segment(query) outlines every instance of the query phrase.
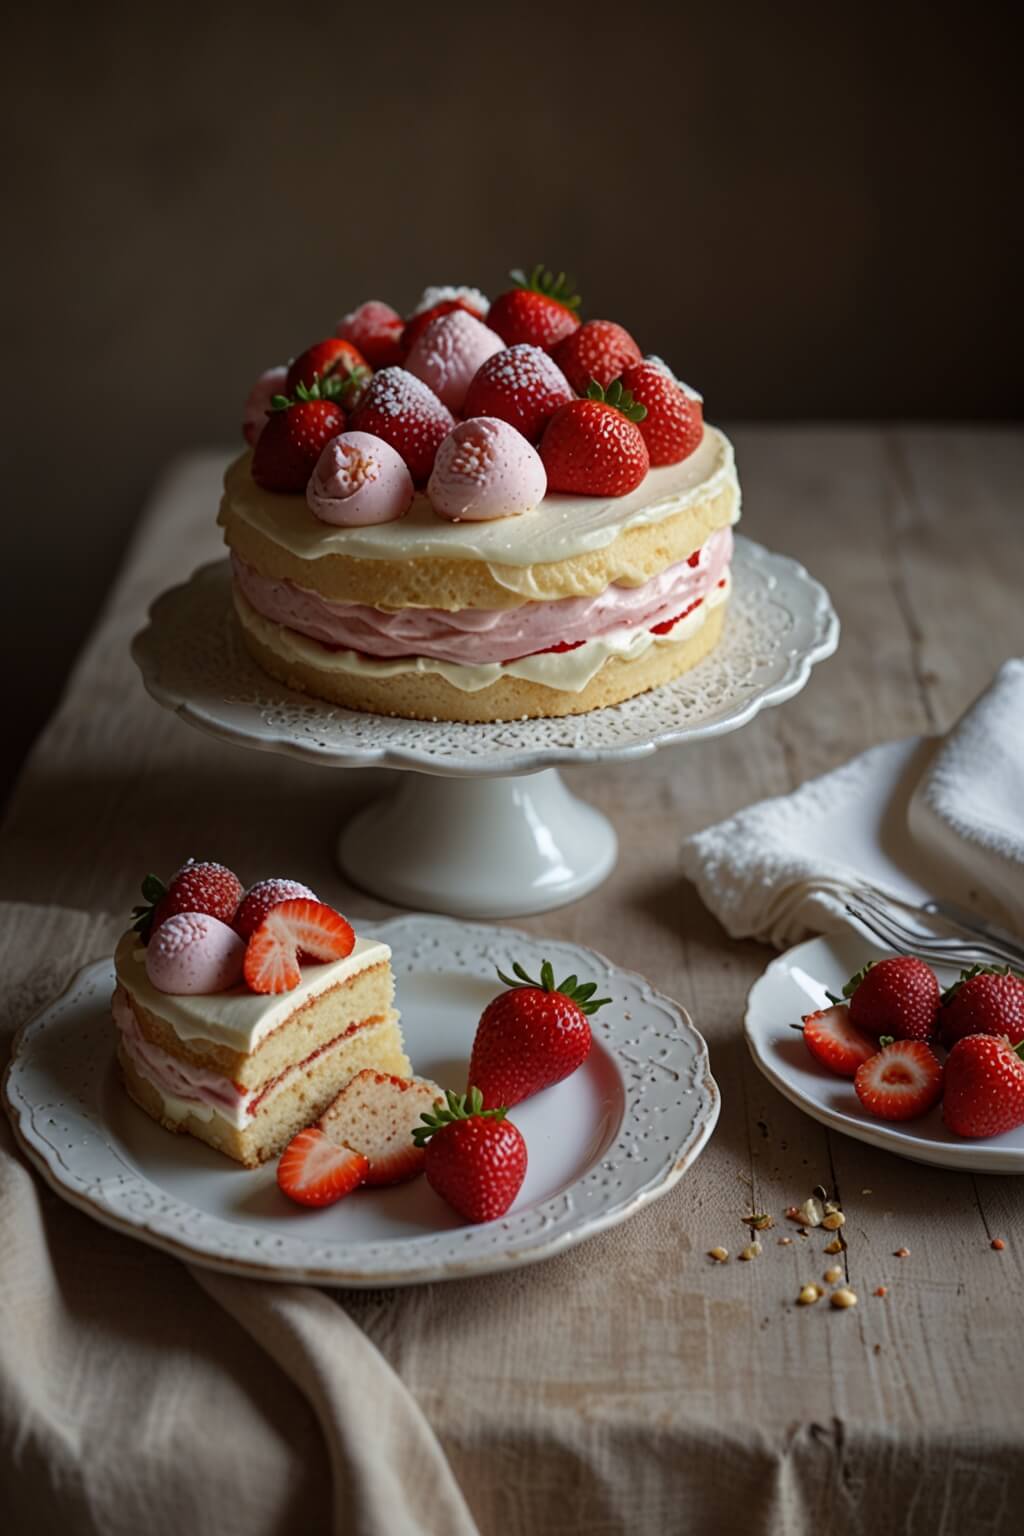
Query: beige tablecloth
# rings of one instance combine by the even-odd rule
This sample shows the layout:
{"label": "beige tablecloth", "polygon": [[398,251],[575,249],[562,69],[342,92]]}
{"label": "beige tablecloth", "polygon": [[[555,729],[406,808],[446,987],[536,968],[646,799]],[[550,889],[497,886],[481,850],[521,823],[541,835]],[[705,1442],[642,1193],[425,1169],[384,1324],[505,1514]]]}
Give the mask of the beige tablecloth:
{"label": "beige tablecloth", "polygon": [[[1019,437],[762,431],[739,436],[751,532],[800,555],[842,598],[845,644],[802,697],[730,738],[623,767],[578,770],[573,785],[614,816],[622,838],[621,866],[606,887],[575,907],[521,926],[594,944],[685,1001],[710,1039],[723,1116],[709,1149],[674,1191],[628,1224],[558,1259],[511,1275],[402,1291],[345,1293],[227,1279],[179,1264],[70,1210],[25,1164],[0,1120],[0,1526],[19,1536],[56,1532],[207,1536],[313,1533],[635,1536],[885,1532],[953,1536],[1016,1531],[1024,1498],[1024,1428],[1019,1409],[1024,1204],[1017,1182],[924,1170],[825,1132],[776,1095],[751,1067],[738,1029],[746,989],[769,955],[755,944],[729,944],[678,873],[678,838],[759,796],[780,792],[869,743],[947,724],[1016,644],[1024,553],[1008,536],[1024,462]],[[188,729],[145,697],[126,650],[151,595],[218,550],[212,522],[219,455],[180,464],[161,487],[107,613],[23,779],[0,837],[0,1043],[81,964],[109,952],[145,869],[172,869],[187,855],[220,857],[246,873],[298,874],[347,911],[373,918],[387,909],[345,887],[332,864],[331,839],[340,819],[380,785],[377,775],[328,771],[221,745]],[[855,1313],[793,1307],[798,1286],[824,1268],[820,1237],[766,1248],[757,1263],[713,1265],[706,1249],[747,1240],[739,1217],[753,1205],[777,1213],[820,1181],[839,1186],[848,1218],[850,1280],[862,1298]],[[913,517],[930,559],[903,572],[897,612],[884,572],[903,518]],[[946,512],[967,499],[983,464],[987,492],[966,545]],[[952,599],[964,583],[985,584],[984,615]],[[836,540],[836,527],[857,527],[857,541]]]}

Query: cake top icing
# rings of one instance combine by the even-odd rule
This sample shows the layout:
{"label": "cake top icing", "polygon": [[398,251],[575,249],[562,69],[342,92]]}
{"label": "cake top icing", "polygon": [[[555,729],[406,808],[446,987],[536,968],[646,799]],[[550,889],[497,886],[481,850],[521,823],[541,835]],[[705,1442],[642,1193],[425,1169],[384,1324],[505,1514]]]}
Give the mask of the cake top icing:
{"label": "cake top icing", "polygon": [[362,559],[398,560],[431,557],[482,561],[499,566],[525,567],[569,558],[609,546],[627,529],[659,522],[729,488],[734,493],[736,517],[739,509],[739,491],[732,445],[722,432],[708,425],[698,449],[681,463],[651,469],[637,490],[621,498],[547,494],[537,506],[519,516],[487,522],[448,522],[438,516],[425,495],[417,495],[406,518],[388,524],[330,529],[310,514],[304,496],[268,493],[255,484],[249,471],[250,455],[244,454],[228,468],[224,496],[234,514],[300,559],[313,560],[331,553]]}
{"label": "cake top icing", "polygon": [[118,979],[143,1007],[168,1022],[182,1041],[207,1040],[242,1054],[250,1054],[266,1037],[306,1003],[335,986],[346,983],[364,971],[390,960],[391,947],[377,940],[357,938],[353,949],[347,957],[330,963],[303,966],[298,987],[279,994],[259,995],[240,985],[224,992],[200,995],[171,995],[156,989],[146,975],[146,951],[137,935],[130,931],[121,938],[114,956]]}

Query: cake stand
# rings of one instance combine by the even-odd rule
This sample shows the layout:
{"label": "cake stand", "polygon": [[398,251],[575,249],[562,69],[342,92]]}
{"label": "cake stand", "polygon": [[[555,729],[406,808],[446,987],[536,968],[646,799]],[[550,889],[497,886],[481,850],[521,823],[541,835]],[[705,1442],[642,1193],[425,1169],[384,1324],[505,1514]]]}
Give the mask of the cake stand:
{"label": "cake stand", "polygon": [[609,819],[568,791],[558,765],[634,761],[664,747],[706,739],[739,728],[764,708],[788,700],[806,684],[812,665],[833,653],[840,628],[828,594],[798,563],[739,537],[732,568],[734,586],[722,642],[705,661],[673,682],[627,702],[578,716],[475,725],[412,721],[349,711],[289,690],[266,676],[247,655],[232,608],[228,561],[207,565],[156,601],[131,650],[150,695],[185,721],[223,740],[333,768],[378,766],[406,771],[401,786],[350,820],[340,836],[337,858],[354,884],[395,904],[463,916],[493,918],[541,912],[577,899],[601,884],[614,866],[618,843]]}

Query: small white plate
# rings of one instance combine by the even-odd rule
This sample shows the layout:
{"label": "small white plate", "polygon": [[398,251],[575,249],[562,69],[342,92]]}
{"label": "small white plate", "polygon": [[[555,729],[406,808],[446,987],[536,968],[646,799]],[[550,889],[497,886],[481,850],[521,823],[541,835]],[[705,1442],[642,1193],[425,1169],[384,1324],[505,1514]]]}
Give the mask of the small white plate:
{"label": "small white plate", "polygon": [[[961,1171],[1024,1173],[1024,1127],[984,1141],[968,1141],[946,1130],[939,1105],[922,1118],[898,1125],[873,1118],[862,1108],[850,1080],[839,1077],[814,1060],[793,1026],[807,1013],[827,1005],[826,990],[839,995],[845,982],[868,960],[883,958],[887,953],[851,931],[809,940],[774,959],[750,991],[745,1020],[746,1038],[755,1063],[776,1088],[815,1119],[854,1138],[918,1161]],[[960,973],[953,967],[935,967],[941,986],[950,985]]]}
{"label": "small white plate", "polygon": [[684,1011],[636,975],[577,945],[442,918],[411,916],[358,928],[391,944],[407,1048],[418,1072],[459,1090],[465,1086],[468,1057],[480,1012],[501,987],[494,972],[518,959],[532,975],[548,957],[560,977],[572,972],[595,981],[612,1002],[593,1017],[594,1049],[574,1076],[514,1108],[511,1115],[527,1141],[529,1164],[525,1184],[507,1217],[482,1226],[464,1226],[422,1178],[391,1190],[361,1191],[334,1207],[312,1212],[290,1205],[276,1187],[274,1163],[248,1172],[192,1138],[164,1132],[129,1100],[118,1080],[108,1002],[113,988],[113,962],[102,960],[78,973],[65,993],[21,1030],[4,1084],[6,1104],[22,1147],[57,1192],[102,1222],[203,1266],[267,1279],[312,1281],[339,1286],[389,1286],[506,1270],[551,1256],[627,1218],[673,1186],[704,1146],[718,1117],[719,1097],[703,1040]]}

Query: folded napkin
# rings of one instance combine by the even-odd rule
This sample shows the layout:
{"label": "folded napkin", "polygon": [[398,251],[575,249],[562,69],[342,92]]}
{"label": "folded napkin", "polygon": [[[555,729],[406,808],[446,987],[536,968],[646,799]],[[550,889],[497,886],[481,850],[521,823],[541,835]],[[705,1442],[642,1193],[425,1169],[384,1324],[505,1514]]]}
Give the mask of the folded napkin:
{"label": "folded napkin", "polygon": [[849,922],[844,903],[851,886],[866,884],[889,896],[916,905],[933,896],[949,900],[1024,934],[1024,658],[1004,663],[991,685],[944,738],[917,738],[881,745],[788,795],[760,802],[685,840],[682,867],[708,907],[732,937],[754,937],[782,947]]}

